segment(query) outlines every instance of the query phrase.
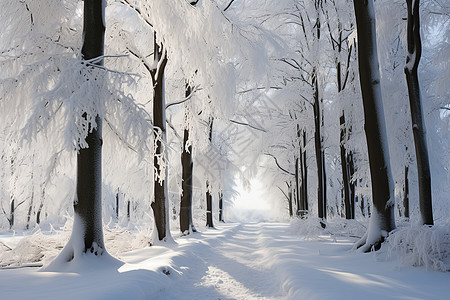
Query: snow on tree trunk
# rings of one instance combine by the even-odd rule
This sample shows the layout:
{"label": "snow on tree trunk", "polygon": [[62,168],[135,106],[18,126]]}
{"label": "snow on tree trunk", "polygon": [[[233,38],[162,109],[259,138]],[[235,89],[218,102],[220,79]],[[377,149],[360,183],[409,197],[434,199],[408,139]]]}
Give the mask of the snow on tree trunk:
{"label": "snow on tree trunk", "polygon": [[355,198],[354,189],[355,191],[354,183],[351,181],[354,171],[352,167],[353,162],[352,159],[352,151],[348,152],[345,146],[348,137],[345,126],[346,125],[344,112],[341,113],[340,120],[341,131],[340,134],[340,150],[341,164],[343,179],[344,195],[345,215],[346,219],[355,219]]}
{"label": "snow on tree trunk", "polygon": [[[101,171],[102,165],[102,119],[98,114],[95,118],[95,127],[90,123],[87,125],[91,128],[85,139],[88,148],[81,148],[77,155],[77,172],[76,195],[74,201],[74,221],[71,238],[61,253],[49,266],[47,270],[57,269],[60,268],[60,263],[69,262],[78,258],[84,253],[91,253],[97,256],[107,254],[104,245],[102,223],[102,175]],[[81,51],[82,56],[82,60],[87,61],[86,68],[95,68],[95,66],[103,66],[105,22],[104,18],[105,0],[84,0],[83,43]],[[86,113],[82,116],[87,119]]]}
{"label": "snow on tree trunk", "polygon": [[318,216],[321,220],[321,226],[325,229],[325,221],[327,217],[326,181],[325,156],[323,145],[322,129],[323,125],[323,104],[319,94],[319,88],[317,74],[317,70],[314,68],[312,78],[312,84],[314,88],[314,109],[315,131],[315,150],[317,167],[318,185]]}
{"label": "snow on tree trunk", "polygon": [[406,64],[404,69],[406,76],[409,96],[411,116],[416,156],[418,172],[419,196],[419,200],[420,212],[423,224],[429,225],[433,225],[432,199],[431,180],[430,168],[427,145],[425,124],[424,124],[420,89],[417,71],[421,55],[420,21],[419,10],[419,0],[406,0],[408,13],[407,22],[407,51]]}
{"label": "snow on tree trunk", "polygon": [[365,125],[365,130],[367,143],[372,189],[373,210],[368,230],[362,239],[355,244],[355,248],[360,248],[360,250],[365,252],[379,248],[389,232],[395,229],[394,210],[394,190],[389,157],[389,153],[381,92],[379,67],[378,62],[376,39],[375,14],[373,0],[354,0],[354,8],[356,17],[358,45],[358,56],[360,80],[363,102]]}
{"label": "snow on tree trunk", "polygon": [[[209,179],[207,179],[206,184],[206,226],[210,228],[214,227],[213,223],[212,204],[212,199],[211,188],[210,184]],[[212,134],[214,118],[211,117],[209,123],[209,142],[211,145],[212,141]]]}
{"label": "snow on tree trunk", "polygon": [[[192,208],[193,186],[193,170],[192,149],[192,145],[188,144],[189,142],[189,127],[184,129],[183,145],[181,157],[182,173],[182,192],[180,204],[180,231],[184,234],[188,234],[192,232],[197,232],[193,224],[192,215]],[[188,97],[191,93],[191,89],[189,85],[187,85],[186,93],[185,96]]]}
{"label": "snow on tree trunk", "polygon": [[[219,222],[226,222],[224,221],[223,212],[223,193],[224,192],[220,191],[218,197],[219,195]],[[292,199],[289,200],[291,200],[290,203],[291,217],[292,215]]]}
{"label": "snow on tree trunk", "polygon": [[302,129],[302,133],[303,145],[300,149],[300,167],[301,165],[300,172],[301,176],[300,195],[300,213],[302,217],[305,217],[308,213],[308,203],[307,182],[307,178],[308,174],[307,169],[307,163],[306,158],[307,160],[306,151],[306,131]]}
{"label": "snow on tree trunk", "polygon": [[206,183],[206,226],[210,228],[212,228],[214,227],[213,223],[212,204],[212,195],[210,189],[210,184],[208,180]]}
{"label": "snow on tree trunk", "polygon": [[167,154],[165,149],[166,139],[165,97],[164,90],[164,73],[167,62],[167,53],[163,45],[158,45],[155,31],[154,36],[154,66],[156,67],[151,70],[151,74],[153,82],[153,125],[158,128],[158,132],[155,136],[156,150],[155,149],[154,164],[155,171],[154,178],[154,200],[151,205],[154,215],[154,223],[153,240],[166,241],[170,236],[168,212],[168,199],[167,176],[168,169],[166,165],[166,160]]}

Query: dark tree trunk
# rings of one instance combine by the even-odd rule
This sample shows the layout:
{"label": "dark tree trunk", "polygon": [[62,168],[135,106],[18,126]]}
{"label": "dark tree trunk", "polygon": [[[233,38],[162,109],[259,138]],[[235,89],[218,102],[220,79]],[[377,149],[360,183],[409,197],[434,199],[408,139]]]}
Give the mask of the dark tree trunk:
{"label": "dark tree trunk", "polygon": [[[189,135],[189,129],[185,127],[184,132],[183,143],[183,147],[181,156],[182,174],[182,192],[180,204],[180,231],[185,234],[189,234],[191,232],[197,232],[193,224],[192,215],[192,208],[193,186],[193,171],[192,148],[191,144],[188,147]],[[186,98],[191,94],[191,88],[187,85],[186,92]]]}
{"label": "dark tree trunk", "polygon": [[119,187],[117,190],[115,201],[116,199],[116,203],[115,210],[116,218],[118,221],[119,217]]}
{"label": "dark tree trunk", "polygon": [[212,195],[210,191],[209,190],[210,186],[209,185],[209,181],[207,181],[206,184],[207,191],[206,192],[206,226],[210,228],[211,228],[215,227],[213,225],[212,206]]}
{"label": "dark tree trunk", "polygon": [[292,184],[286,183],[288,188],[288,200],[289,216],[292,217],[293,217],[293,205],[292,188]]}
{"label": "dark tree trunk", "polygon": [[360,82],[363,101],[365,128],[372,186],[372,196],[374,211],[371,218],[373,218],[365,235],[355,246],[363,251],[368,251],[379,248],[387,233],[395,229],[394,212],[393,182],[391,172],[384,114],[381,92],[379,69],[376,41],[375,16],[373,0],[354,0],[354,6],[356,17],[358,41],[358,55]]}
{"label": "dark tree trunk", "polygon": [[405,172],[404,185],[403,204],[403,213],[405,218],[409,219],[410,216],[409,209],[409,168],[408,166],[405,166]]}
{"label": "dark tree trunk", "polygon": [[356,186],[356,182],[352,181],[352,179],[355,173],[354,161],[353,156],[353,152],[351,151],[347,154],[349,174],[350,184],[350,207],[352,207],[351,212],[351,219],[355,219],[355,196],[356,198],[355,192]]}
{"label": "dark tree trunk", "polygon": [[38,224],[39,225],[41,221],[41,214],[44,202],[45,196],[45,186],[42,191],[40,204],[38,209],[36,213],[36,224]]}
{"label": "dark tree trunk", "polygon": [[27,217],[26,229],[28,230],[30,226],[30,224],[32,212],[34,201],[34,189],[35,191],[34,184],[35,184],[34,181],[34,157],[35,157],[34,153],[33,153],[31,165],[31,193],[30,202],[28,210]]}
{"label": "dark tree trunk", "polygon": [[[77,155],[77,177],[76,198],[74,201],[74,211],[79,220],[83,229],[84,252],[95,250],[96,254],[101,254],[104,249],[102,222],[102,177],[101,169],[102,165],[102,119],[96,115],[95,120],[97,126],[90,131],[86,138],[88,148],[80,149]],[[83,45],[81,51],[83,61],[98,58],[90,64],[103,66],[104,43],[105,24],[104,23],[104,0],[85,0],[84,4]]]}
{"label": "dark tree trunk", "polygon": [[127,204],[127,220],[130,221],[130,215],[131,217],[130,212],[130,207],[131,203],[128,199]]}
{"label": "dark tree trunk", "polygon": [[[99,248],[104,249],[102,225],[102,217],[101,212],[102,208],[101,204],[101,149],[102,145],[101,130],[101,119],[97,116],[96,118],[97,128],[91,131],[85,139],[90,148],[80,149],[77,158],[77,198],[74,203],[74,210],[76,215],[80,218],[81,222],[84,226],[84,252],[95,249],[95,243]],[[90,1],[85,1],[85,4]]]}
{"label": "dark tree trunk", "polygon": [[[220,191],[218,197],[219,195],[219,222],[223,222],[224,224],[225,220],[224,222],[223,211],[223,193],[224,192]],[[291,204],[292,206],[292,201]]]}
{"label": "dark tree trunk", "polygon": [[155,136],[156,150],[154,158],[155,175],[154,176],[154,200],[151,205],[154,215],[154,220],[159,240],[165,240],[168,234],[168,215],[166,202],[167,200],[167,180],[166,173],[163,174],[163,169],[159,162],[165,158],[164,143],[166,139],[165,97],[164,92],[164,73],[167,62],[167,53],[163,46],[160,47],[157,43],[156,32],[154,34],[154,54],[155,68],[151,70],[151,74],[153,83],[153,125],[159,129],[159,134]]}
{"label": "dark tree trunk", "polygon": [[16,153],[15,153],[10,156],[11,176],[11,178],[14,178],[13,188],[10,193],[10,209],[9,218],[7,218],[9,223],[9,230],[10,228],[11,230],[14,225],[15,219],[15,193],[17,178],[14,174],[15,172],[15,163]]}
{"label": "dark tree trunk", "polygon": [[323,145],[322,130],[323,123],[322,108],[322,100],[319,95],[319,88],[317,75],[317,71],[313,69],[313,78],[312,83],[314,87],[314,109],[315,131],[315,148],[317,168],[318,184],[318,217],[322,220],[321,223],[322,227],[326,227],[324,221],[327,217],[326,213],[327,213],[326,185],[325,158]]}
{"label": "dark tree trunk", "polygon": [[[208,179],[206,182],[206,207],[207,205],[206,212],[206,226],[210,228],[214,228],[213,224],[212,205],[212,195],[210,191],[210,184]],[[212,139],[213,125],[214,119],[210,117],[209,128],[209,140],[210,144],[212,143]]]}
{"label": "dark tree trunk", "polygon": [[426,131],[423,117],[420,88],[417,71],[421,56],[420,22],[419,9],[419,0],[406,0],[407,4],[408,17],[407,26],[407,45],[408,51],[404,70],[406,75],[409,97],[411,115],[417,165],[418,172],[419,198],[420,211],[423,224],[429,225],[433,225],[432,197],[430,168],[426,138]]}
{"label": "dark tree trunk", "polygon": [[182,169],[182,193],[180,205],[180,228],[181,232],[187,234],[192,231],[192,233],[196,231],[192,223],[192,179],[193,171],[192,150],[192,146],[189,146],[186,150],[187,143],[189,139],[189,129],[185,128],[184,130],[184,134],[183,149],[181,157]]}
{"label": "dark tree trunk", "polygon": [[301,134],[303,141],[303,145],[300,149],[300,172],[301,176],[300,195],[300,204],[299,208],[301,217],[305,217],[307,215],[308,211],[308,205],[307,182],[307,178],[308,174],[307,173],[306,150],[306,133],[303,129]]}
{"label": "dark tree trunk", "polygon": [[13,197],[10,202],[10,215],[8,219],[9,223],[9,229],[13,229],[12,228],[14,225],[15,219],[14,221],[15,215],[15,200]]}
{"label": "dark tree trunk", "polygon": [[[300,180],[301,182],[300,175],[300,160],[298,157],[294,157],[295,159],[295,198],[297,207],[296,214],[298,216],[300,216],[303,209],[302,206],[300,192]],[[292,188],[290,187],[289,187],[289,190]],[[290,191],[289,191],[291,193],[292,196],[292,192]],[[291,206],[293,205],[291,204],[290,204]]]}
{"label": "dark tree trunk", "polygon": [[345,143],[347,139],[347,134],[345,126],[345,116],[343,111],[340,118],[340,151],[341,163],[343,178],[344,201],[345,209],[345,215],[346,219],[355,219],[355,204],[354,191],[355,189],[354,184],[351,180],[354,172],[353,167],[352,153],[347,151],[345,147]]}
{"label": "dark tree trunk", "polygon": [[[344,196],[343,194],[345,213],[346,219],[355,219],[355,198],[354,191],[355,189],[354,184],[351,180],[354,173],[352,152],[347,150],[346,144],[350,137],[351,131],[351,124],[347,124],[344,111],[342,111],[340,118],[340,151],[341,165],[343,180],[343,188]],[[345,41],[342,34],[343,31],[341,22],[338,19],[338,24],[339,34],[337,39],[333,37],[331,29],[329,27],[330,34],[330,38],[336,42],[332,42],[333,49],[339,54],[336,57],[336,75],[337,89],[339,94],[346,88],[348,80],[352,49],[351,44],[348,49],[346,65],[344,75],[342,71],[342,64],[339,58],[343,48],[342,46]]]}

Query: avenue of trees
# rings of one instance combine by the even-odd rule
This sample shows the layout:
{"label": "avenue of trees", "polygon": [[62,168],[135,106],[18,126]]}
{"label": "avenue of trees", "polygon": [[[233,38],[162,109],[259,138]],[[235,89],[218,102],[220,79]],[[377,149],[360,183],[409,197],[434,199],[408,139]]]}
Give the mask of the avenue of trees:
{"label": "avenue of trees", "polygon": [[450,7],[444,0],[293,0],[271,1],[247,0],[83,0],[23,0],[4,3],[0,14],[4,29],[0,34],[0,100],[2,127],[0,134],[0,226],[4,229],[29,229],[41,224],[62,223],[67,214],[74,216],[73,235],[59,257],[63,262],[77,259],[81,253],[106,254],[102,230],[104,223],[132,226],[153,223],[152,244],[171,240],[171,229],[186,235],[225,220],[235,194],[234,181],[260,176],[285,218],[316,218],[319,225],[326,229],[327,221],[334,218],[370,220],[366,234],[354,246],[361,251],[376,250],[396,227],[396,221],[417,223],[429,226],[448,221],[450,177],[450,89],[447,84],[450,73]]}

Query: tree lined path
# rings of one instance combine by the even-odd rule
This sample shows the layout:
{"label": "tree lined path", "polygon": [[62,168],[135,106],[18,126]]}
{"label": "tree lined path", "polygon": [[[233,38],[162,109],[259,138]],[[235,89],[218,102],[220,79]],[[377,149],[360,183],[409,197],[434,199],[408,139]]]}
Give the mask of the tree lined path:
{"label": "tree lined path", "polygon": [[438,299],[438,295],[450,289],[444,285],[449,276],[443,273],[430,275],[410,267],[407,275],[398,267],[373,253],[369,254],[356,254],[350,251],[356,239],[344,237],[324,235],[311,239],[299,238],[290,233],[289,223],[259,223],[237,224],[223,224],[217,229],[213,229],[188,237],[178,238],[179,248],[183,254],[173,258],[175,271],[182,273],[175,285],[161,295],[158,299],[320,299],[352,299],[357,295],[365,299],[404,299],[409,296],[415,299]]}
{"label": "tree lined path", "polygon": [[[123,262],[112,261],[106,257],[99,259],[87,256],[85,261],[76,262],[63,272],[41,272],[38,268],[26,267],[0,270],[0,288],[5,299],[131,299],[177,299],[181,300],[196,299],[220,300],[231,299],[247,300],[260,299],[374,299],[441,299],[450,292],[448,272],[432,272],[419,267],[404,266],[383,247],[380,251],[365,254],[350,251],[356,239],[340,235],[332,235],[322,230],[319,222],[301,224],[308,227],[308,238],[295,235],[296,225],[284,223],[222,223],[215,228],[185,236],[175,237],[175,241],[129,251],[129,245],[143,237],[135,236],[122,237],[120,232],[106,231],[105,245]],[[43,234],[41,239],[34,238],[33,247],[49,245]],[[11,244],[12,238],[4,239],[0,237],[0,241]],[[29,251],[27,244],[22,243],[23,252]],[[120,238],[129,242],[121,244]]]}

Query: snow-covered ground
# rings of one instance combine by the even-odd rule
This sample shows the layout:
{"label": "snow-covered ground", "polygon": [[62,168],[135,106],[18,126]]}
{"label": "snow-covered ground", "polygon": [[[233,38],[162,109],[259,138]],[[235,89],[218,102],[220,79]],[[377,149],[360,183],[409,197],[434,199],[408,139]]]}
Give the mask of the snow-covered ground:
{"label": "snow-covered ground", "polygon": [[[39,265],[45,266],[67,240],[68,233],[38,233],[26,238],[4,234],[0,236],[0,299],[178,299],[389,299],[447,299],[450,292],[450,273],[427,270],[423,267],[413,267],[402,264],[399,258],[382,249],[374,253],[364,254],[351,251],[355,238],[322,233],[307,237],[294,234],[292,223],[227,223],[190,236],[176,237],[174,243],[146,247],[146,237],[125,231],[105,231],[105,240],[110,253],[121,261],[109,257],[99,258],[87,256],[76,266],[68,266],[66,272],[47,272],[40,270]],[[21,267],[14,269],[15,262],[20,261]],[[21,257],[26,253],[30,253],[28,257]]]}

